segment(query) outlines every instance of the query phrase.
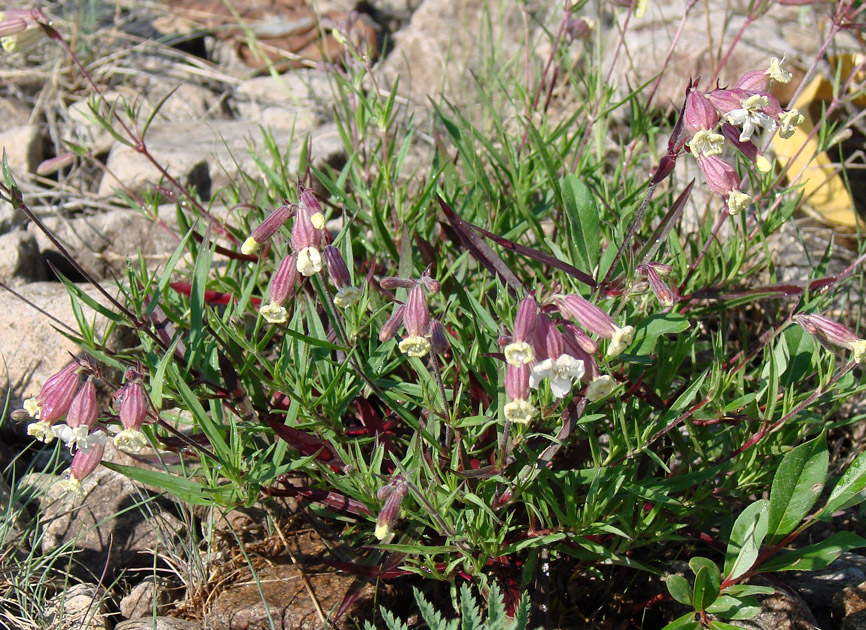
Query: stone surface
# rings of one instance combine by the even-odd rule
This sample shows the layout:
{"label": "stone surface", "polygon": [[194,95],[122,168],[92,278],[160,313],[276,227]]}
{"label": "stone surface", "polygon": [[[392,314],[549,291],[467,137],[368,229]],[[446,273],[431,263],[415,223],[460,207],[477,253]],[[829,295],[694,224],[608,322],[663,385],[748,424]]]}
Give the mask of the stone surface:
{"label": "stone surface", "polygon": [[807,605],[799,597],[786,593],[778,592],[761,599],[761,610],[758,615],[749,620],[739,620],[735,623],[744,628],[755,630],[813,630],[815,626],[815,619]]}
{"label": "stone surface", "polygon": [[[240,84],[234,95],[234,103],[240,119],[254,122],[264,115],[264,124],[273,127],[283,127],[286,117],[298,116],[298,127],[309,127],[320,122],[325,111],[329,109],[333,100],[333,94],[327,74],[322,71],[307,69],[276,76],[266,76],[249,79]],[[282,121],[278,116],[282,111]]]}
{"label": "stone surface", "polygon": [[14,209],[11,204],[3,200],[0,200],[0,234],[4,234],[12,230],[25,225],[27,221],[26,217],[20,212]]}
{"label": "stone surface", "polygon": [[[70,355],[78,352],[77,346],[57,332],[52,326],[57,324],[15,296],[5,291],[0,291],[0,312],[4,313],[0,321],[0,362],[5,372],[3,390],[11,390],[10,409],[18,408],[24,399],[38,394],[44,381],[63,367],[70,361]],[[17,290],[20,295],[58,320],[77,330],[68,293],[61,283],[40,282],[26,285]],[[106,304],[105,298],[88,285],[81,288],[89,295],[101,303]],[[82,303],[83,311],[89,322],[94,319],[94,311]],[[97,330],[104,329],[105,319],[96,318]]]}
{"label": "stone surface", "polygon": [[[684,99],[684,91],[689,77],[702,77],[705,85],[713,73],[721,49],[725,51],[744,23],[749,0],[711,0],[697,3],[689,14],[676,47],[667,66],[665,60],[683,16],[684,3],[677,0],[664,0],[649,3],[645,17],[630,19],[624,42],[611,77],[614,83],[622,92],[653,80],[656,73],[664,69],[655,102],[657,106],[666,107],[673,103],[678,109]],[[787,55],[790,68],[796,68],[802,61],[807,65],[814,57],[820,45],[821,37],[815,25],[822,11],[819,7],[806,8],[771,3],[769,12],[746,29],[741,40],[733,50],[719,78],[723,86],[734,83],[746,70],[767,68],[771,56],[780,57]],[[615,42],[621,34],[617,26],[609,26],[603,36],[610,41],[605,47],[603,66],[607,72],[614,60]],[[606,9],[615,9],[616,22],[623,23],[627,10],[606,4]],[[600,22],[612,24],[611,13],[605,13]]]}
{"label": "stone surface", "polygon": [[51,598],[48,604],[47,626],[55,630],[110,630],[110,625],[107,620],[107,612],[105,602],[106,595],[104,590],[92,584],[75,584]]}
{"label": "stone surface", "polygon": [[840,630],[866,630],[866,610],[862,610],[854,613],[844,618],[839,626]]}
{"label": "stone surface", "polygon": [[[89,216],[81,216],[72,218],[48,217],[42,220],[46,226],[82,267],[99,279],[124,275],[127,258],[135,262],[140,251],[150,269],[160,265],[169,259],[179,241],[157,222],[133,210],[112,210]],[[37,227],[32,224],[27,228],[33,236],[41,254],[55,265],[60,261],[67,265],[56,245]],[[176,225],[174,207],[165,206],[160,209],[160,216],[167,225]]]}
{"label": "stone surface", "polygon": [[[322,561],[328,552],[322,543],[304,534],[293,539],[299,547],[293,553],[300,566],[296,566],[287,554],[268,559],[267,563],[256,569],[261,591],[247,568],[242,569],[237,581],[214,594],[203,624],[212,630],[254,630],[270,628],[269,615],[277,630],[319,630],[324,625],[301,575],[302,569],[323,612],[327,615],[338,607],[353,581],[354,577],[335,573]],[[367,585],[359,599],[335,627],[348,629],[357,627],[350,617],[362,612],[365,606],[369,606],[374,592],[372,586]]]}
{"label": "stone surface", "polygon": [[807,600],[811,608],[831,608],[834,596],[847,587],[855,587],[866,581],[866,558],[857,554],[846,552],[822,571],[806,572],[790,572],[785,574],[784,579],[786,584],[797,591],[803,598]]}
{"label": "stone surface", "polygon": [[[136,121],[141,129],[162,99],[167,97],[155,117],[154,121],[190,121],[203,119],[211,112],[216,99],[214,93],[203,86],[188,82],[169,78],[161,81],[149,80],[143,89],[135,89],[129,86],[123,86],[104,93],[99,111],[103,117],[110,118],[111,107],[127,122],[126,107],[131,107],[137,112]],[[63,128],[63,139],[87,147],[93,154],[102,154],[108,151],[115,141],[112,135],[101,125],[93,120],[94,116],[88,99],[71,103],[67,108],[68,125]],[[123,132],[116,120],[112,126],[119,132]]]}
{"label": "stone surface", "polygon": [[41,547],[43,553],[48,553],[70,542],[77,549],[76,562],[99,574],[107,563],[109,576],[130,566],[153,566],[153,553],[159,553],[168,545],[173,545],[176,537],[182,529],[182,523],[171,511],[170,502],[164,498],[153,499],[139,486],[122,475],[106,468],[99,468],[83,481],[84,496],[68,494],[44,475],[33,480],[35,484],[48,484],[44,493],[38,494],[43,532]]}
{"label": "stone surface", "polygon": [[15,99],[7,98],[0,98],[0,133],[16,127],[27,124],[30,118],[31,113],[31,109]]}
{"label": "stone surface", "polygon": [[163,576],[150,575],[145,580],[134,586],[126,596],[121,599],[119,606],[121,614],[128,619],[136,619],[150,617],[155,614],[159,615],[167,612],[171,599],[171,581]]}
{"label": "stone surface", "polygon": [[517,3],[505,1],[463,0],[425,0],[414,12],[407,26],[393,35],[394,48],[381,64],[381,70],[388,83],[392,84],[399,78],[400,92],[420,104],[426,104],[429,97],[442,93],[464,101],[462,89],[470,79],[472,71],[481,67],[478,39],[482,29],[485,10],[489,9],[498,60],[503,63],[517,54],[523,33],[523,20]]}
{"label": "stone surface", "polygon": [[[196,123],[176,123],[154,124],[148,135],[147,146],[154,158],[183,185],[194,185],[205,200],[219,188],[237,180],[241,170],[255,176],[259,171],[250,150],[265,159],[261,130],[258,122],[209,121]],[[329,160],[343,153],[343,146],[335,125],[329,124],[314,128],[306,127],[304,116],[283,115],[280,126],[271,128],[278,147],[283,148],[293,137],[292,161],[288,169],[296,170],[301,141],[310,133],[314,159]],[[108,158],[107,167],[114,177],[106,175],[100,183],[99,195],[113,195],[114,188],[120,188],[119,181],[132,192],[141,192],[160,179],[160,173],[140,154],[131,148],[115,143]]]}
{"label": "stone surface", "polygon": [[25,283],[44,280],[46,276],[46,268],[40,256],[36,241],[31,234],[23,230],[19,230],[0,235],[0,281],[14,287],[18,287]]}
{"label": "stone surface", "polygon": [[43,158],[43,142],[38,125],[26,124],[12,128],[0,133],[0,154],[5,150],[8,164],[14,176],[20,177],[28,173],[34,173],[37,167]]}
{"label": "stone surface", "polygon": [[202,624],[191,621],[163,616],[157,616],[155,617],[127,620],[119,623],[115,626],[115,630],[202,630]]}

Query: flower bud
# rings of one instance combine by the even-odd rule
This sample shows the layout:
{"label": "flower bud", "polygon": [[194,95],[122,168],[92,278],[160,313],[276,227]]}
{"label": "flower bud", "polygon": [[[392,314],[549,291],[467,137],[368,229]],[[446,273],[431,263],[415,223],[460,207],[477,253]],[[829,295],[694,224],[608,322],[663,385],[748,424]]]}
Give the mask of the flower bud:
{"label": "flower bud", "polygon": [[687,130],[693,134],[703,130],[713,130],[719,121],[719,114],[710,101],[699,91],[693,88],[687,93],[685,108],[683,114],[684,124]]}
{"label": "flower bud", "polygon": [[248,255],[253,253],[265,242],[273,236],[288,219],[293,211],[293,207],[288,205],[284,205],[274,211],[257,226],[253,231],[251,235],[243,244],[241,249],[242,253]]}
{"label": "flower bud", "polygon": [[38,175],[43,176],[50,175],[65,167],[70,165],[74,162],[76,155],[72,152],[66,152],[60,155],[41,162],[38,166],[36,171]]}
{"label": "flower bud", "polygon": [[378,540],[384,540],[390,533],[394,524],[399,517],[402,503],[405,496],[408,490],[408,485],[404,482],[393,482],[393,488],[387,494],[384,505],[377,518],[374,534]]}
{"label": "flower bud", "polygon": [[297,210],[291,234],[292,247],[299,252],[308,248],[313,248],[320,251],[327,243],[327,236],[322,228],[323,224],[313,218],[315,216],[322,217],[320,211],[317,216],[310,213],[309,206],[301,205]]}
{"label": "flower bud", "polygon": [[594,354],[598,352],[598,344],[592,339],[582,330],[570,321],[565,321],[564,326],[566,333],[564,337],[567,345],[569,345],[569,340],[582,349],[585,353]]}
{"label": "flower bud", "polygon": [[[12,18],[10,19],[3,19],[0,22],[0,37],[5,37],[25,31],[28,25],[27,21],[21,18]],[[5,15],[0,14],[0,17],[5,17]]]}
{"label": "flower bud", "polygon": [[616,329],[615,321],[609,314],[577,294],[570,294],[566,295],[555,295],[554,299],[563,317],[574,320],[587,331],[608,339],[612,338]]}
{"label": "flower bud", "polygon": [[515,366],[511,364],[507,364],[506,368],[505,383],[505,391],[509,401],[522,400],[528,400],[530,385],[529,387],[530,368],[526,363],[519,366]]}
{"label": "flower bud", "polygon": [[424,291],[420,285],[417,285],[410,290],[405,304],[406,308],[404,316],[404,322],[408,335],[416,337],[424,337],[429,333],[430,314],[426,302]]}
{"label": "flower bud", "polygon": [[271,280],[269,288],[269,293],[270,303],[281,306],[286,301],[293,291],[298,280],[297,259],[297,254],[291,254],[283,258]]}
{"label": "flower bud", "polygon": [[82,496],[84,494],[81,482],[88,476],[93,473],[101,462],[104,455],[105,446],[104,442],[95,444],[88,451],[78,450],[73,457],[70,467],[64,474],[59,483],[61,488],[67,492],[73,493]]}
{"label": "flower bud", "polygon": [[394,290],[400,288],[412,289],[417,283],[416,281],[408,278],[392,277],[385,277],[380,280],[379,285],[386,290]]}
{"label": "flower bud", "polygon": [[727,162],[715,155],[709,156],[700,154],[696,156],[700,167],[706,179],[708,187],[712,192],[721,196],[726,196],[733,190],[739,189],[740,179],[735,168]]}
{"label": "flower bud", "polygon": [[320,230],[324,228],[325,222],[320,203],[311,189],[302,187],[299,191],[299,204],[304,212],[307,213],[313,226]]}
{"label": "flower bud", "polygon": [[535,334],[536,346],[536,359],[541,360],[548,358],[555,359],[564,353],[565,349],[565,344],[561,333],[545,314],[539,313],[536,318]]}
{"label": "flower bud", "polygon": [[142,384],[138,381],[133,381],[127,383],[119,392],[121,400],[119,411],[119,416],[121,423],[126,430],[138,430],[143,424],[148,412],[148,399],[147,394]]}
{"label": "flower bud", "polygon": [[654,294],[661,304],[667,307],[673,306],[674,301],[674,294],[670,287],[664,282],[658,272],[653,266],[646,265],[646,276]]}
{"label": "flower bud", "polygon": [[767,71],[755,70],[745,72],[735,85],[735,88],[755,92],[766,92],[769,88],[769,81],[770,77]]}
{"label": "flower bud", "polygon": [[338,289],[351,285],[351,278],[350,273],[341,253],[336,247],[330,245],[325,248],[323,253],[328,272],[330,282]]}
{"label": "flower bud", "polygon": [[383,343],[393,338],[403,323],[405,309],[405,305],[397,305],[392,315],[386,322],[380,330],[379,339]]}
{"label": "flower bud", "polygon": [[97,402],[95,385],[91,379],[87,379],[81,387],[72,402],[67,413],[67,417],[66,424],[72,428],[83,427],[90,428],[95,425],[99,414],[99,408]]}
{"label": "flower bud", "polygon": [[538,309],[535,298],[531,296],[526,296],[520,303],[515,317],[513,339],[516,341],[527,341],[531,339],[536,325],[536,320]]}
{"label": "flower bud", "polygon": [[80,367],[77,362],[72,362],[46,381],[36,399],[28,399],[23,406],[39,421],[28,426],[28,434],[41,441],[48,443],[54,439],[50,426],[67,413],[78,390],[80,382],[78,371]]}
{"label": "flower bud", "polygon": [[794,318],[806,332],[815,337],[821,342],[829,345],[848,349],[853,352],[853,360],[857,363],[861,363],[866,356],[866,340],[860,338],[852,331],[841,323],[817,314],[811,314],[797,313]]}
{"label": "flower bud", "polygon": [[430,326],[430,340],[432,350],[438,355],[442,355],[448,352],[450,347],[449,337],[444,327],[438,319],[432,319]]}

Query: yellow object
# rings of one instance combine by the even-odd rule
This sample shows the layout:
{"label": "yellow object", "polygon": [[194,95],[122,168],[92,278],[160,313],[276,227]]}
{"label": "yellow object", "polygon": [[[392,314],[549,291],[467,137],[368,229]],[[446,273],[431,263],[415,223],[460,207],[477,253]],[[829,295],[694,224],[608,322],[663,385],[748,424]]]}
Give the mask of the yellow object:
{"label": "yellow object", "polygon": [[[804,209],[820,221],[834,226],[852,229],[856,227],[866,230],[866,223],[858,216],[848,189],[826,152],[819,153],[818,136],[809,137],[815,126],[812,116],[812,105],[817,102],[832,102],[833,85],[824,75],[816,75],[791,106],[798,109],[804,118],[803,123],[796,127],[792,136],[785,140],[777,134],[773,137],[773,147],[781,163],[788,166],[787,172],[789,179],[796,178],[792,183],[801,184],[806,204]],[[846,76],[861,59],[859,56],[845,55],[842,59],[842,77]],[[866,98],[860,97],[853,101],[862,107],[866,102]]]}

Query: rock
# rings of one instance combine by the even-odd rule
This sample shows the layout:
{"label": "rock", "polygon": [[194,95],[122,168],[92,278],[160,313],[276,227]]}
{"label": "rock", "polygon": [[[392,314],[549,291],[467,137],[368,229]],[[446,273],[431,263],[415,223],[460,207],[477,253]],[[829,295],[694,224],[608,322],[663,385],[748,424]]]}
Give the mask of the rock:
{"label": "rock", "polygon": [[[214,593],[204,619],[204,625],[212,630],[254,630],[270,628],[269,615],[277,630],[320,630],[324,625],[301,575],[302,570],[325,616],[340,605],[354,578],[336,573],[321,560],[328,552],[321,542],[305,535],[296,537],[298,548],[293,554],[299,564],[295,565],[287,554],[271,558],[256,569],[258,585],[246,566],[235,582]],[[367,584],[361,596],[335,627],[340,629],[358,627],[350,620],[350,616],[358,614],[370,605],[375,589]]]}
{"label": "rock", "polygon": [[[651,2],[643,18],[632,17],[612,77],[620,90],[624,91],[653,80],[659,70],[665,68],[655,99],[656,106],[663,107],[673,104],[678,110],[683,100],[688,77],[703,77],[704,88],[713,73],[718,59],[720,42],[724,53],[742,26],[750,3],[746,0],[710,0],[697,3],[688,15],[679,40],[666,67],[665,60],[683,16],[683,2]],[[803,12],[801,7],[772,3],[769,11],[750,25],[734,48],[719,78],[722,86],[733,84],[745,71],[768,67],[770,58],[787,56],[789,69],[804,61],[806,67],[816,55],[821,42],[816,35],[817,9],[811,8]],[[604,49],[603,69],[606,74],[613,63],[616,46],[606,45]],[[619,39],[620,30],[611,26],[603,37],[613,40]],[[621,24],[627,9],[616,8],[617,21]],[[611,14],[602,14],[601,23],[611,23]]]}
{"label": "rock", "polygon": [[24,509],[12,495],[12,491],[3,476],[0,474],[0,512],[4,517],[0,524],[0,541],[4,541],[5,548],[10,549],[17,547],[16,554],[25,556],[29,546],[27,541],[22,539],[29,520]]}
{"label": "rock", "polygon": [[43,142],[39,127],[32,124],[26,124],[12,128],[0,133],[0,154],[5,150],[8,164],[14,176],[19,177],[29,173],[34,173],[37,167],[43,158]]}
{"label": "rock", "polygon": [[107,612],[105,604],[105,591],[96,585],[88,584],[76,584],[51,598],[48,603],[47,626],[55,630],[109,630],[110,626],[107,621]]}
{"label": "rock", "polygon": [[119,605],[120,612],[126,619],[135,619],[159,615],[166,612],[172,599],[171,589],[172,585],[170,580],[164,577],[156,575],[150,575],[143,581],[132,588],[128,595],[122,598]]}
{"label": "rock", "polygon": [[16,100],[9,98],[0,98],[0,132],[4,132],[8,130],[28,123],[31,113],[31,108]]}
{"label": "rock", "polygon": [[839,626],[840,630],[866,630],[866,610],[861,610],[850,615],[844,618]]}
{"label": "rock", "polygon": [[16,228],[24,226],[27,222],[26,216],[22,213],[14,209],[11,204],[3,200],[0,200],[0,234],[4,234]]}
{"label": "rock", "polygon": [[[202,197],[208,199],[213,191],[238,179],[241,170],[255,176],[260,171],[250,153],[252,144],[257,154],[267,161],[262,146],[262,133],[258,123],[246,122],[211,121],[195,123],[155,123],[148,135],[147,146],[154,158],[183,185],[195,185]],[[303,115],[293,116],[284,114],[279,125],[271,128],[277,146],[282,148],[293,138],[291,171],[296,170],[301,141],[310,133],[314,158],[327,161],[343,154],[343,146],[335,124],[328,124],[314,128],[305,126]],[[132,192],[141,192],[161,179],[160,173],[140,154],[131,148],[117,143],[111,150],[106,167],[117,179],[105,175],[100,183],[99,195],[112,195],[120,180]]]}
{"label": "rock", "polygon": [[815,626],[815,620],[809,608],[801,598],[788,593],[777,592],[760,600],[761,610],[758,615],[748,620],[736,620],[736,625],[744,628],[756,630],[813,630]]}
{"label": "rock", "polygon": [[463,0],[425,0],[412,15],[408,25],[402,30],[395,33],[393,50],[381,64],[381,70],[388,83],[392,85],[399,78],[399,91],[421,105],[441,92],[453,99],[465,101],[465,88],[471,80],[471,71],[480,69],[483,60],[479,58],[479,34],[483,29],[484,10],[489,7],[494,32],[491,37],[497,42],[497,57],[504,62],[518,53],[524,29],[521,12],[517,3],[505,1]]}
{"label": "rock", "polygon": [[[162,99],[171,93],[156,115],[155,121],[185,121],[205,119],[216,101],[214,92],[201,85],[164,77],[160,80],[142,80],[143,86],[139,88],[124,86],[105,92],[102,97],[100,111],[102,116],[109,120],[112,106],[127,123],[126,106],[137,110],[136,121],[141,129]],[[69,124],[63,127],[62,139],[87,147],[93,154],[103,154],[109,151],[115,141],[112,135],[101,125],[95,121],[90,99],[70,103],[67,112]],[[123,135],[119,123],[113,120],[113,128]]]}
{"label": "rock", "polygon": [[17,287],[29,282],[45,280],[46,275],[46,268],[40,256],[36,241],[31,234],[23,230],[19,230],[0,235],[0,281],[12,286]]}
{"label": "rock", "polygon": [[[171,511],[170,502],[164,497],[153,499],[137,484],[122,475],[107,468],[100,467],[82,482],[84,493],[82,497],[67,493],[55,483],[50,485],[38,497],[43,528],[41,547],[43,553],[48,554],[66,544],[72,544],[76,549],[76,563],[98,573],[107,565],[109,575],[131,566],[153,566],[153,554],[173,543],[183,525]],[[45,483],[45,479],[36,479],[35,483]]]}
{"label": "rock", "polygon": [[[301,123],[311,126],[320,122],[322,113],[330,107],[333,100],[333,94],[327,72],[311,69],[301,69],[283,75],[258,77],[247,80],[240,84],[234,95],[234,102],[241,120],[255,121],[261,114],[275,108],[283,112],[282,116],[307,114],[301,118]],[[283,125],[278,121],[268,123],[273,127]]]}
{"label": "rock", "polygon": [[866,581],[866,558],[850,552],[846,552],[822,571],[794,572],[786,573],[784,577],[785,584],[796,590],[809,604],[812,609],[825,608],[830,608],[837,593],[848,587],[856,587]]}
{"label": "rock", "polygon": [[[98,279],[102,279],[125,274],[127,258],[137,262],[139,253],[145,258],[148,268],[155,268],[169,259],[179,242],[160,223],[133,210],[118,210],[71,218],[47,217],[42,220],[45,225],[82,267]],[[36,225],[31,224],[28,228],[43,256],[56,265],[58,261],[67,264],[56,245]],[[173,205],[159,208],[164,222],[171,226],[176,225]]]}
{"label": "rock", "polygon": [[202,624],[191,621],[163,616],[156,616],[144,619],[134,619],[121,622],[115,626],[115,630],[202,630]]}
{"label": "rock", "polygon": [[[65,366],[70,360],[70,353],[74,354],[79,351],[78,347],[55,330],[52,326],[59,325],[17,297],[5,291],[0,291],[0,312],[4,313],[0,321],[0,359],[5,370],[4,380],[11,391],[10,409],[18,408],[24,399],[38,394],[45,380]],[[40,282],[26,285],[16,290],[22,297],[77,331],[77,327],[67,291],[61,283]],[[82,285],[82,291],[104,305],[107,300],[88,285]],[[95,313],[92,309],[82,304],[84,316],[88,321],[92,321]],[[104,330],[105,320],[100,317],[96,319],[97,331]],[[22,426],[15,423],[4,423],[4,432],[9,429]]]}

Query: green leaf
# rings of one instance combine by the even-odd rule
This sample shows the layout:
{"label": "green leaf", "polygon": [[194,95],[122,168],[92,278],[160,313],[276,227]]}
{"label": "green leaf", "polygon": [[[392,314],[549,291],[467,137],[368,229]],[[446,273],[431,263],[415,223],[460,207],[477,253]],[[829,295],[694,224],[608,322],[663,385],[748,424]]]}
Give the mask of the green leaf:
{"label": "green leaf", "polygon": [[754,595],[767,595],[775,593],[775,589],[771,587],[758,586],[747,584],[736,584],[725,589],[725,594],[736,597],[744,597]]}
{"label": "green leaf", "polygon": [[862,492],[866,484],[866,451],[855,459],[842,476],[834,487],[826,504],[818,516],[829,516],[835,512],[857,504],[865,500]]}
{"label": "green leaf", "polygon": [[669,575],[666,580],[666,586],[673,599],[682,604],[689,606],[693,606],[693,591],[691,586],[687,580],[682,576],[678,575]]}
{"label": "green leaf", "polygon": [[718,596],[718,585],[713,583],[709,569],[705,565],[696,572],[694,591],[694,606],[696,610],[700,611],[704,610],[715,601]]}
{"label": "green leaf", "polygon": [[561,183],[562,197],[568,222],[568,228],[569,240],[568,245],[572,258],[572,262],[575,266],[583,268],[587,273],[592,274],[597,266],[600,242],[598,219],[599,211],[591,191],[576,175],[568,174]]}
{"label": "green leaf", "polygon": [[701,630],[701,625],[695,619],[695,612],[690,612],[666,625],[662,630]]}
{"label": "green leaf", "polygon": [[102,465],[144,485],[160,488],[189,503],[202,506],[215,506],[224,502],[218,501],[221,495],[226,499],[235,491],[234,486],[227,486],[218,490],[212,490],[205,488],[199,483],[180,477],[157,471],[131,466],[126,466],[102,461]]}
{"label": "green leaf", "polygon": [[733,579],[742,575],[749,570],[757,557],[767,531],[768,500],[758,500],[747,507],[736,520],[732,529],[725,559],[725,574],[728,579]]}
{"label": "green leaf", "polygon": [[784,456],[773,479],[770,496],[767,536],[769,543],[779,540],[794,530],[809,512],[819,497],[827,479],[829,456],[826,444],[826,436],[823,431],[818,437],[796,447]]}
{"label": "green leaf", "polygon": [[816,571],[825,568],[844,552],[854,549],[866,547],[866,539],[850,532],[837,532],[825,540],[815,544],[794,551],[778,554],[762,565],[761,570],[765,572],[796,570]]}
{"label": "green leaf", "polygon": [[709,621],[709,627],[713,630],[743,630],[744,626],[739,626],[718,621]]}
{"label": "green leaf", "polygon": [[681,315],[674,313],[667,313],[647,317],[637,324],[633,343],[628,350],[628,354],[639,355],[651,354],[655,349],[658,339],[662,335],[679,333],[688,329],[690,325],[688,320]]}
{"label": "green leaf", "polygon": [[705,611],[728,619],[750,619],[759,613],[761,608],[757,601],[753,598],[747,597],[741,599],[728,595],[722,595],[710,606]]}
{"label": "green leaf", "polygon": [[694,597],[694,606],[696,610],[701,611],[707,608],[718,598],[721,581],[720,571],[717,565],[712,561],[706,558],[700,557],[694,557],[689,562],[689,566],[695,574]]}

